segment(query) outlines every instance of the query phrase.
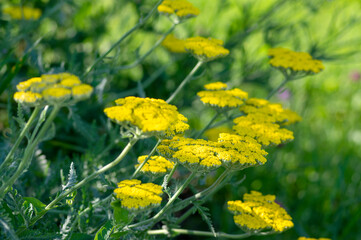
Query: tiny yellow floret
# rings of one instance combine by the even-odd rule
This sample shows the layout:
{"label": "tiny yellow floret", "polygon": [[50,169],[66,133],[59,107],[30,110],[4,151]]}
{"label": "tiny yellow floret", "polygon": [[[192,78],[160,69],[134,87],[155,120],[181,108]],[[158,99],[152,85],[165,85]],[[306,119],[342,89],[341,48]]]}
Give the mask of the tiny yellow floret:
{"label": "tiny yellow floret", "polygon": [[204,88],[208,90],[223,90],[227,88],[228,87],[226,83],[220,82],[213,82],[215,83],[211,83],[204,85]]}
{"label": "tiny yellow floret", "polygon": [[26,92],[22,91],[20,92],[16,92],[14,95],[14,99],[16,102],[31,106],[34,105],[42,99],[42,95],[38,93],[34,93],[29,91]]}
{"label": "tiny yellow floret", "polygon": [[81,85],[77,85],[71,88],[74,99],[80,100],[89,98],[93,91],[93,87],[87,84],[79,84]]}

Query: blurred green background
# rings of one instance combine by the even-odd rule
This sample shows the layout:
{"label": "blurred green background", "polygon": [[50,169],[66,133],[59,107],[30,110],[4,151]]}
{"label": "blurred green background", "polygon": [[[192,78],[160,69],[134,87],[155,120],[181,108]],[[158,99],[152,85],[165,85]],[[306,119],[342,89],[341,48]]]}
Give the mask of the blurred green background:
{"label": "blurred green background", "polygon": [[[361,30],[361,0],[305,0],[301,1],[257,0],[191,0],[201,10],[200,15],[177,26],[173,34],[180,38],[200,36],[222,39],[231,52],[229,56],[209,63],[198,73],[199,77],[191,82],[175,101],[181,112],[188,117],[193,129],[201,129],[215,113],[200,103],[196,94],[206,82],[222,81],[249,92],[251,97],[263,98],[282,81],[282,74],[268,65],[267,50],[272,47],[285,47],[297,51],[309,52],[313,57],[323,61],[326,69],[319,74],[288,83],[282,93],[274,96],[271,100],[297,112],[304,119],[290,128],[294,131],[295,140],[285,145],[269,148],[268,162],[264,166],[247,169],[236,176],[233,180],[239,180],[246,174],[246,180],[239,186],[228,185],[205,205],[211,209],[212,219],[217,230],[230,233],[242,232],[233,224],[232,216],[226,209],[226,200],[242,199],[244,193],[254,190],[276,195],[279,203],[284,206],[293,218],[295,227],[280,235],[256,237],[250,239],[295,239],[299,236],[324,237],[335,239],[361,239]],[[41,8],[44,16],[39,21],[27,22],[12,21],[5,15],[0,16],[0,87],[1,93],[0,114],[1,148],[6,149],[11,138],[9,132],[15,130],[15,123],[9,116],[16,114],[16,105],[11,99],[17,83],[39,74],[66,71],[82,76],[86,69],[104,52],[138,21],[139,17],[147,13],[157,1],[153,0],[105,0],[101,1],[83,0],[72,1],[44,0],[35,0],[30,3],[23,1],[24,5]],[[94,143],[110,130],[104,127],[107,121],[101,110],[117,98],[132,95],[166,99],[195,64],[196,60],[188,55],[170,53],[160,46],[137,67],[127,70],[118,70],[119,66],[130,64],[140,56],[146,53],[172,24],[166,17],[155,13],[147,23],[123,42],[83,80],[97,88],[92,100],[63,111],[57,120],[57,132],[65,131],[63,135],[59,134],[41,147],[48,160],[47,165],[54,169],[66,168],[72,161],[79,162],[102,151],[109,137],[94,150]],[[194,215],[184,224],[184,228],[207,230],[207,226],[198,215]],[[50,179],[47,173],[37,175],[40,180],[28,173],[21,179],[29,184],[33,181],[55,183],[58,179]],[[4,6],[18,4],[22,2],[4,0],[0,5]],[[35,189],[25,189],[23,193],[40,193]],[[152,139],[143,143],[146,147],[151,145]],[[87,131],[90,126],[95,131]],[[32,171],[40,171],[34,166]],[[182,235],[177,239],[187,239]],[[47,199],[43,191],[42,198]],[[15,71],[14,77],[9,77]],[[144,151],[139,147],[138,152]]]}

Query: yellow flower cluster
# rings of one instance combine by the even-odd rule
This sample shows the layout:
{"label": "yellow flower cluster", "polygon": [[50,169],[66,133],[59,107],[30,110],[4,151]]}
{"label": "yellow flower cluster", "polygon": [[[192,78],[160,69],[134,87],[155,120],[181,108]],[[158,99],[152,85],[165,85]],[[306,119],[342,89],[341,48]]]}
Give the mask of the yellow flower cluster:
{"label": "yellow flower cluster", "polygon": [[285,230],[294,226],[291,218],[286,211],[275,202],[275,195],[266,195],[264,196],[260,193],[255,191],[251,191],[251,194],[244,194],[244,201],[239,200],[233,201],[228,201],[228,208],[234,215],[234,222],[245,231],[250,231],[266,229],[271,229],[275,231],[280,232],[285,231]]}
{"label": "yellow flower cluster", "polygon": [[32,20],[36,20],[40,18],[42,13],[40,9],[36,8],[26,7],[22,6],[24,7],[7,6],[9,7],[4,7],[2,10],[3,14],[7,14],[8,15],[13,19],[19,20],[21,19]]}
{"label": "yellow flower cluster", "polygon": [[104,110],[105,114],[112,120],[119,124],[124,128],[128,130],[133,127],[140,130],[147,135],[155,135],[159,137],[170,137],[182,133],[190,127],[187,123],[187,118],[178,112],[176,107],[167,103],[161,99],[144,98],[134,97],[127,97],[125,98],[117,99],[116,102],[117,106],[109,107]]}
{"label": "yellow flower cluster", "polygon": [[162,45],[170,51],[172,52],[179,53],[184,53],[186,52],[185,45],[185,40],[180,39],[176,38],[173,34],[170,34],[163,40]]}
{"label": "yellow flower cluster", "polygon": [[200,97],[201,101],[206,104],[220,108],[233,108],[241,106],[248,97],[248,93],[243,91],[240,89],[236,88],[229,90],[217,90],[220,89],[225,88],[228,86],[226,84],[219,82],[215,82],[217,83],[208,84],[204,86],[204,87],[209,90],[205,91],[201,91],[196,94]]}
{"label": "yellow flower cluster", "polygon": [[286,69],[290,69],[295,72],[302,71],[309,73],[317,73],[324,69],[324,67],[321,61],[313,59],[311,55],[307,53],[303,52],[295,52],[291,50],[283,48],[273,48],[269,50],[268,54],[271,58],[269,62],[274,67]]}
{"label": "yellow flower cluster", "polygon": [[192,4],[186,0],[165,0],[158,6],[158,10],[160,13],[169,14],[176,14],[178,17],[183,18],[195,17],[195,16],[199,15],[200,12],[198,8],[197,8]]}
{"label": "yellow flower cluster", "polygon": [[332,240],[329,238],[316,238],[318,239],[314,238],[300,237],[299,236],[298,240]]}
{"label": "yellow flower cluster", "polygon": [[185,40],[185,49],[190,52],[198,59],[201,61],[205,62],[213,60],[217,58],[226,56],[229,54],[229,50],[223,47],[223,41],[221,40],[209,38],[199,37],[193,37]]}
{"label": "yellow flower cluster", "polygon": [[61,73],[57,74],[51,74],[43,75],[39,77],[32,78],[25,81],[21,82],[16,86],[18,91],[14,95],[14,101],[27,105],[32,106],[49,104],[52,105],[68,105],[84,99],[89,98],[93,91],[93,87],[87,84],[83,84],[78,77],[72,74],[68,73]]}
{"label": "yellow flower cluster", "polygon": [[240,107],[240,111],[248,115],[239,117],[234,120],[235,125],[233,129],[236,133],[242,136],[248,136],[256,139],[260,143],[264,145],[277,144],[294,139],[292,132],[279,126],[288,125],[300,121],[301,117],[296,113],[288,109],[283,109],[280,104],[272,104],[267,101],[268,100],[252,98],[246,101],[246,105]]}
{"label": "yellow flower cluster", "polygon": [[[141,172],[146,173],[150,173],[154,175],[164,174],[166,173],[173,168],[174,164],[163,157],[161,156],[154,156],[150,157],[143,167],[142,166]],[[145,155],[143,156],[139,156],[138,159],[138,164],[134,167],[138,168],[140,164],[144,162],[144,160],[149,156]]]}
{"label": "yellow flower cluster", "polygon": [[241,111],[249,115],[256,115],[258,114],[263,116],[259,117],[265,122],[276,123],[283,125],[289,125],[302,120],[302,119],[297,113],[293,111],[288,109],[284,109],[281,104],[273,104],[264,99],[252,98],[246,101],[246,105],[240,107],[240,111]]}
{"label": "yellow flower cluster", "polygon": [[209,141],[201,139],[196,139],[180,137],[177,136],[170,140],[163,140],[161,144],[158,147],[158,152],[165,157],[178,162],[184,165],[193,171],[209,171],[217,168],[222,165],[234,169],[241,169],[252,166],[264,164],[266,160],[264,156],[268,153],[261,149],[261,145],[251,138],[247,137],[243,137],[227,133],[221,133],[217,142]]}
{"label": "yellow flower cluster", "polygon": [[158,185],[151,183],[146,183],[142,184],[140,180],[132,179],[134,180],[125,180],[118,183],[118,188],[115,189],[114,192],[117,198],[121,200],[121,207],[131,210],[141,210],[153,207],[160,206],[162,199],[160,196],[163,192],[162,191],[162,187]]}

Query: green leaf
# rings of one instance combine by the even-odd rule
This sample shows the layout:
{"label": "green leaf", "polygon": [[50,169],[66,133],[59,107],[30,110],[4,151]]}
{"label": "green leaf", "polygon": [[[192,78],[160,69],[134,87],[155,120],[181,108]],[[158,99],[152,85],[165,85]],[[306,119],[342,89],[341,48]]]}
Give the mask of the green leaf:
{"label": "green leaf", "polygon": [[129,218],[129,214],[128,210],[125,209],[121,207],[121,205],[119,201],[113,201],[111,204],[112,208],[113,206],[114,214],[114,218],[116,223],[119,224],[125,224],[129,223],[130,219]]}
{"label": "green leaf", "polygon": [[41,212],[45,209],[46,205],[39,200],[35,198],[31,197],[23,197],[24,201],[24,204],[32,204],[32,205],[35,210],[36,214],[40,213]]}
{"label": "green leaf", "polygon": [[108,240],[113,228],[112,223],[111,225],[111,221],[107,221],[97,232],[95,236],[94,240]]}

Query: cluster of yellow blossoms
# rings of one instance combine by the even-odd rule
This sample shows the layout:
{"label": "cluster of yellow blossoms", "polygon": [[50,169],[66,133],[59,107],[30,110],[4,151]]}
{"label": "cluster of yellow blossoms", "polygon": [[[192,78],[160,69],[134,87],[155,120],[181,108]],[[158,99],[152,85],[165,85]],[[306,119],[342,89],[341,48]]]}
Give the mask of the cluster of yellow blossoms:
{"label": "cluster of yellow blossoms", "polygon": [[[153,175],[161,175],[166,173],[172,169],[174,165],[174,164],[163,157],[161,156],[153,156],[148,159],[148,160],[144,165],[140,171],[144,173],[149,173]],[[142,156],[139,156],[138,159],[138,163],[140,164],[135,165],[136,169],[142,163],[143,163],[148,156],[146,155]]]}
{"label": "cluster of yellow blossoms", "polygon": [[132,130],[134,127],[142,132],[142,134],[153,135],[160,137],[170,137],[182,133],[190,127],[187,123],[187,118],[178,112],[176,107],[167,103],[161,99],[144,98],[134,97],[127,97],[125,98],[117,99],[116,102],[117,106],[109,107],[104,110],[105,114],[112,120],[119,124],[127,130]]}
{"label": "cluster of yellow blossoms", "polygon": [[200,61],[205,62],[213,60],[217,58],[226,56],[229,54],[229,50],[223,47],[223,41],[221,40],[211,38],[197,37],[194,37],[186,39],[185,44],[185,49],[191,53]]}
{"label": "cluster of yellow blossoms", "polygon": [[243,198],[244,199],[243,203],[241,200],[232,201],[228,201],[228,208],[234,215],[234,222],[245,231],[250,231],[267,229],[271,229],[278,232],[281,232],[289,228],[293,227],[292,219],[283,208],[278,205],[275,201],[275,195],[263,195],[260,193],[255,191],[251,191],[251,194],[245,194]]}
{"label": "cluster of yellow blossoms", "polygon": [[132,179],[134,180],[125,180],[118,183],[118,188],[115,189],[114,192],[117,198],[121,200],[121,207],[131,210],[142,210],[153,207],[160,206],[162,199],[160,196],[163,192],[162,191],[162,187],[158,185],[151,183],[146,183],[142,184],[140,180]]}
{"label": "cluster of yellow blossoms", "polygon": [[36,20],[40,18],[42,13],[40,9],[36,8],[27,7],[23,6],[24,7],[7,6],[9,7],[4,7],[2,10],[3,14],[9,15],[12,19],[21,20],[21,19],[30,20]]}
{"label": "cluster of yellow blossoms", "polygon": [[206,62],[213,60],[217,58],[226,56],[229,54],[229,50],[223,47],[223,41],[221,40],[209,38],[199,37],[195,37],[184,39],[184,40],[176,38],[174,35],[168,35],[161,44],[171,52],[180,53],[189,52],[193,54],[199,61]]}
{"label": "cluster of yellow blossoms", "polygon": [[158,6],[158,10],[160,13],[169,14],[176,14],[178,17],[182,18],[186,18],[193,17],[199,15],[200,12],[198,8],[197,8],[192,4],[186,0],[165,0]]}
{"label": "cluster of yellow blossoms", "polygon": [[78,77],[72,74],[68,73],[61,73],[57,74],[48,74],[26,80],[26,81],[21,82],[16,86],[18,91],[14,95],[14,101],[30,106],[36,106],[49,104],[50,105],[69,105],[84,99],[89,98],[93,91],[93,87],[87,84],[83,84]]}
{"label": "cluster of yellow blossoms", "polygon": [[300,237],[299,236],[298,240],[332,240],[329,238],[316,238],[318,239],[314,238]]}
{"label": "cluster of yellow blossoms", "polygon": [[262,146],[253,139],[248,137],[243,137],[227,133],[221,133],[217,142],[209,141],[201,139],[196,139],[180,137],[177,136],[170,140],[163,140],[161,144],[159,145],[157,150],[161,155],[174,161],[177,161],[192,171],[208,171],[216,169],[222,165],[227,168],[232,168],[233,170],[246,168],[251,166],[264,164],[266,160],[264,156],[268,154],[260,147]]}
{"label": "cluster of yellow blossoms", "polygon": [[295,112],[287,109],[283,109],[280,104],[272,104],[263,99],[252,98],[246,101],[246,105],[241,106],[239,110],[248,115],[239,117],[233,120],[235,124],[233,130],[238,134],[242,136],[248,136],[257,139],[258,142],[264,145],[276,144],[277,145],[290,140],[294,139],[292,132],[284,128],[281,128],[281,125],[287,125],[302,120]]}
{"label": "cluster of yellow blossoms", "polygon": [[236,88],[229,90],[225,90],[223,89],[227,88],[227,84],[220,82],[216,82],[214,83],[206,84],[204,87],[208,90],[206,91],[201,91],[197,93],[197,94],[202,102],[209,105],[220,108],[233,108],[238,107],[244,104],[244,99],[245,101],[248,97],[248,93],[243,91],[240,89]]}
{"label": "cluster of yellow blossoms", "polygon": [[278,68],[289,69],[296,72],[303,71],[309,73],[318,73],[325,68],[324,67],[321,61],[313,59],[311,55],[305,52],[296,52],[288,49],[282,48],[274,48],[269,50],[268,54],[271,58],[269,62],[271,65]]}

